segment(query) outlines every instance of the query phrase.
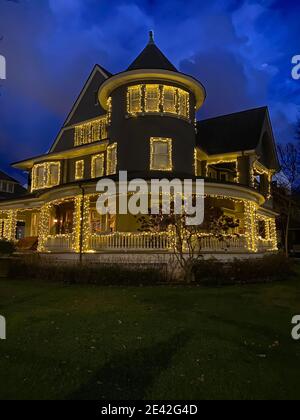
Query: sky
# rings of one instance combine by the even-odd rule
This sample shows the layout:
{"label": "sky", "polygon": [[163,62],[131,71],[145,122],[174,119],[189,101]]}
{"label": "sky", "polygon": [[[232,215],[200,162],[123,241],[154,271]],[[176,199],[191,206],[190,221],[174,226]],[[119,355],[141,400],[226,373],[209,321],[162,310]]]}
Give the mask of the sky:
{"label": "sky", "polygon": [[194,76],[203,83],[207,91],[207,100],[199,114],[199,120],[261,106],[268,105],[277,142],[294,141],[294,127],[300,112],[300,81],[292,78],[292,57],[300,54],[300,1],[296,0],[188,0],[143,0],[139,1],[99,0],[0,0],[0,55],[5,57],[7,65],[7,79],[0,82],[0,168],[23,181],[23,174],[9,168],[10,163],[47,152],[95,64],[99,64],[114,74],[125,70],[147,44],[149,30],[154,30],[156,44],[180,71]]}

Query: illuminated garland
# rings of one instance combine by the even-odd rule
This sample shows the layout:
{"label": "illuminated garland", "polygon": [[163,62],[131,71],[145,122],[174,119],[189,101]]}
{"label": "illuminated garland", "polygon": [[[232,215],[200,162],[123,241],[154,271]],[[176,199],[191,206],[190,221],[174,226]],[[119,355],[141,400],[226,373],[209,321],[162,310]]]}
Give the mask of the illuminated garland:
{"label": "illuminated garland", "polygon": [[45,204],[41,209],[39,223],[39,235],[38,248],[38,252],[44,252],[46,251],[46,247],[45,247],[49,233],[50,223],[50,218],[51,204]]}
{"label": "illuminated garland", "polygon": [[[172,143],[172,139],[170,138],[158,138],[152,137],[150,140],[150,170],[161,171],[172,171],[173,169],[173,158]],[[168,163],[166,167],[164,168],[159,168],[155,166],[155,162],[154,161],[156,156],[155,151],[155,143],[162,143],[167,144],[168,148]]]}
{"label": "illuminated garland", "polygon": [[107,111],[108,109],[107,116],[107,124],[110,125],[112,120],[112,99],[110,96],[107,100]]}
{"label": "illuminated garland", "polygon": [[117,152],[117,143],[114,143],[107,147],[107,175],[112,175],[116,174],[117,170],[118,161]]}
{"label": "illuminated garland", "polygon": [[256,221],[256,209],[257,207],[255,203],[247,201],[244,201],[245,221],[247,246],[249,250],[253,252],[257,252],[257,242]]}
{"label": "illuminated garland", "polygon": [[236,168],[235,169],[236,173],[236,177],[234,178],[234,182],[237,183],[239,183],[240,175],[240,173],[238,169],[238,163],[237,159],[229,159],[224,158],[214,161],[207,161],[206,172],[206,177],[208,177],[209,166],[213,165],[217,165],[223,163],[235,163]]}

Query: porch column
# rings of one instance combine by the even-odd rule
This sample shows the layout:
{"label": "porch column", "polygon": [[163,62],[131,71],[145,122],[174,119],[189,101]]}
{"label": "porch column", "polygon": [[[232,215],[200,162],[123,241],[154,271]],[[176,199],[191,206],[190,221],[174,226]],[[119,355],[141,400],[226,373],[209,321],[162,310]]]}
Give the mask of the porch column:
{"label": "porch column", "polygon": [[38,252],[43,252],[46,250],[45,247],[46,242],[50,232],[49,230],[50,228],[50,214],[51,206],[50,204],[46,204],[41,208],[40,215],[38,233]]}
{"label": "porch column", "polygon": [[270,239],[272,242],[272,251],[277,251],[278,249],[277,235],[276,224],[275,218],[271,218],[269,221],[269,229]]}
{"label": "porch column", "polygon": [[256,217],[256,207],[255,203],[249,201],[245,201],[244,204],[245,229],[246,233],[247,247],[249,251],[253,252],[257,252],[257,238]]}
{"label": "porch column", "polygon": [[90,228],[89,218],[90,206],[90,197],[85,195],[83,206],[82,205],[82,201],[83,199],[81,195],[75,198],[74,206],[74,210],[73,243],[73,248],[74,252],[78,253],[80,252],[81,232],[81,226],[82,228],[83,252],[87,252],[89,248]]}
{"label": "porch column", "polygon": [[9,241],[14,241],[16,238],[17,217],[17,210],[9,210],[7,213],[7,219],[5,220],[4,233],[4,237]]}

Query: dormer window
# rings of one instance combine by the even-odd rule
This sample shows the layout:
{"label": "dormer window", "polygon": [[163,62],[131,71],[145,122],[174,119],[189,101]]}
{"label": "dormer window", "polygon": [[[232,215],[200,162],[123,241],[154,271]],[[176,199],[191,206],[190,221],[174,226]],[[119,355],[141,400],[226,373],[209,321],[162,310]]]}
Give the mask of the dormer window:
{"label": "dormer window", "polygon": [[35,165],[32,170],[32,191],[46,188],[50,188],[56,186],[60,184],[60,178],[61,166],[60,162],[46,162],[44,163]]}
{"label": "dormer window", "polygon": [[0,182],[0,191],[3,192],[10,193],[14,193],[15,189],[15,185],[14,183],[9,181],[3,181],[5,180],[1,181]]}
{"label": "dormer window", "polygon": [[107,138],[107,116],[105,116],[92,121],[75,126],[74,146],[79,146],[92,143],[98,141],[103,140]]}

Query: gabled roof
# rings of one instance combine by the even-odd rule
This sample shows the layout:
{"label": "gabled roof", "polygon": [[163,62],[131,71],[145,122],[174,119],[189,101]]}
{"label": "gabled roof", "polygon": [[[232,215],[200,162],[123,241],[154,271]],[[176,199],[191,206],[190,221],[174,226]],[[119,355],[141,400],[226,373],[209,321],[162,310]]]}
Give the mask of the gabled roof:
{"label": "gabled roof", "polygon": [[10,181],[11,182],[19,184],[19,182],[2,171],[0,169],[0,180]]}
{"label": "gabled roof", "polygon": [[155,44],[153,37],[153,33],[151,30],[150,35],[149,43],[140,54],[132,63],[128,68],[128,71],[132,70],[149,69],[156,69],[167,70],[175,72],[179,72],[175,67],[167,58]]}
{"label": "gabled roof", "polygon": [[[197,146],[209,155],[249,151],[255,151],[259,154],[261,159],[264,163],[268,162],[274,169],[279,169],[278,157],[269,114],[267,107],[261,107],[205,120],[197,122]],[[266,157],[266,146],[268,150]]]}
{"label": "gabled roof", "polygon": [[250,150],[254,150],[258,145],[261,138],[263,127],[267,113],[267,107],[263,107],[261,108],[253,109],[209,119],[197,122],[197,128],[198,132],[197,137],[197,145],[202,149],[209,154],[216,154]]}

